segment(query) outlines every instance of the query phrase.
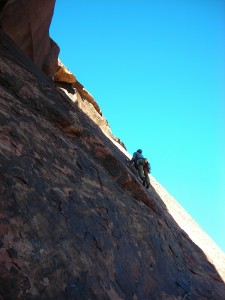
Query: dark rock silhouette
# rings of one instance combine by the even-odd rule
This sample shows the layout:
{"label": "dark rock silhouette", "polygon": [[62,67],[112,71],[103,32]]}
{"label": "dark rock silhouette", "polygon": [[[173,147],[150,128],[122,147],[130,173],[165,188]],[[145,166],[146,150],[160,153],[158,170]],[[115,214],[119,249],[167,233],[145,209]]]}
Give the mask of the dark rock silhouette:
{"label": "dark rock silhouette", "polygon": [[[225,270],[224,255],[196,224],[188,219],[187,215],[152,177],[152,185],[148,191],[142,186],[135,173],[126,163],[127,154],[124,148],[106,136],[100,128],[48,77],[0,30],[0,205],[0,299],[128,299],[225,299]],[[196,242],[192,241],[191,231],[184,230],[185,224],[192,227]],[[183,222],[182,226],[174,220],[178,214],[182,215]],[[205,242],[201,250],[201,238]]]}

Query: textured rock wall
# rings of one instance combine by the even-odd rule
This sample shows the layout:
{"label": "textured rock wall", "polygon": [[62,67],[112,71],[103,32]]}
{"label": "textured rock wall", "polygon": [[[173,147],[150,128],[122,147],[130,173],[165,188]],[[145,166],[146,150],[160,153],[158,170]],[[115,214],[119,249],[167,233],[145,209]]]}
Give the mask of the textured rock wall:
{"label": "textured rock wall", "polygon": [[53,40],[49,36],[49,28],[53,13],[54,10],[55,0],[22,0],[18,1],[6,0],[0,2],[0,27],[2,31],[6,33],[27,56],[48,76],[53,79],[56,83],[91,119],[113,140],[119,143],[125,148],[125,145],[121,142],[119,138],[115,137],[112,133],[109,125],[102,113],[99,106],[90,93],[86,91],[82,84],[79,83],[76,78],[58,59],[59,48]]}
{"label": "textured rock wall", "polygon": [[27,56],[34,61],[37,66],[45,72],[49,77],[53,77],[56,71],[59,48],[55,42],[49,37],[49,28],[54,10],[55,0],[19,0],[14,1],[10,0],[1,1],[0,8],[0,24],[1,30],[5,32]]}
{"label": "textured rock wall", "polygon": [[[0,31],[0,207],[0,299],[9,299],[128,299],[224,299],[225,291],[224,282],[213,264],[209,261],[204,253],[179,226],[173,218],[156,190],[155,180],[147,191],[138,180],[135,171],[126,166],[126,155],[103,134],[102,130],[85,114],[20,52]],[[224,270],[224,260],[220,266],[222,275]],[[218,251],[218,257],[223,258]]]}
{"label": "textured rock wall", "polygon": [[54,77],[54,80],[56,84],[73,102],[77,104],[79,108],[87,114],[101,129],[109,138],[118,143],[125,149],[126,148],[123,142],[118,138],[114,136],[107,121],[103,115],[101,110],[99,106],[91,94],[86,90],[82,84],[80,84],[73,74],[64,66],[60,60],[58,62],[58,67]]}

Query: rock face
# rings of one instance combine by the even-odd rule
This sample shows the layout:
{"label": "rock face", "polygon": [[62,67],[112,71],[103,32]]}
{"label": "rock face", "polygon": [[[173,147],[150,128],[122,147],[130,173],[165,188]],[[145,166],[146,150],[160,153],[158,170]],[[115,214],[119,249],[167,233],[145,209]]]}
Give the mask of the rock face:
{"label": "rock face", "polygon": [[58,60],[58,67],[54,77],[54,80],[56,84],[73,102],[77,104],[79,108],[87,114],[102,130],[110,139],[118,143],[125,149],[126,148],[122,141],[118,138],[113,135],[109,125],[107,121],[103,115],[101,110],[99,106],[96,102],[93,97],[89,92],[85,90],[84,86],[78,82],[74,75],[64,66],[60,60]]}
{"label": "rock face", "polygon": [[74,75],[65,67],[59,59],[58,60],[58,66],[56,71],[54,75],[54,81],[57,82],[62,82],[70,84],[75,84],[77,80],[76,79]]}
{"label": "rock face", "polygon": [[134,171],[127,166],[126,159],[128,154],[106,136],[100,128],[47,77],[0,31],[0,216],[0,299],[59,299],[180,299],[224,299],[225,291],[225,283],[224,254],[201,232],[196,224],[191,223],[186,214],[182,211],[183,221],[197,232],[207,241],[209,250],[204,252],[180,226],[172,215],[178,215],[181,211],[175,200],[171,199],[155,180],[151,178],[152,185],[148,191],[140,183]]}
{"label": "rock face", "polygon": [[18,1],[4,0],[0,4],[0,27],[17,45],[26,55],[32,59],[39,68],[43,70],[44,73],[51,77],[53,77],[56,71],[59,48],[55,42],[49,37],[49,28],[54,10],[55,0],[22,0]]}
{"label": "rock face", "polygon": [[44,73],[55,81],[58,87],[59,87],[98,125],[109,138],[119,143],[125,148],[125,145],[116,137],[112,133],[108,123],[101,111],[98,105],[90,93],[87,92],[82,85],[78,82],[76,78],[62,63],[58,58],[59,48],[53,40],[49,36],[49,28],[53,13],[54,10],[55,0],[22,0],[20,1],[4,0],[0,2],[0,27],[16,44]]}

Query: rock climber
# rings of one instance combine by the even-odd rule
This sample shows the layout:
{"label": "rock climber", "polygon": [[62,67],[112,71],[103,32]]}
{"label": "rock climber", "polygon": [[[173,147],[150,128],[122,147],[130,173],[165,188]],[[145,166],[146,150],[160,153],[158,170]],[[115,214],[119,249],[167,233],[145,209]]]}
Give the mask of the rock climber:
{"label": "rock climber", "polygon": [[142,155],[142,151],[143,150],[139,149],[135,152],[134,151],[132,158],[130,162],[131,166],[133,163],[135,167],[138,171],[139,176],[141,179],[144,186],[145,184],[145,180],[146,182],[143,168],[144,156]]}
{"label": "rock climber", "polygon": [[138,149],[135,153],[134,151],[132,158],[130,162],[131,166],[133,163],[135,167],[138,171],[139,177],[141,178],[142,182],[143,185],[147,187],[145,188],[149,188],[150,184],[150,182],[148,174],[150,173],[151,169],[151,167],[148,161],[142,154],[142,150],[140,149]]}

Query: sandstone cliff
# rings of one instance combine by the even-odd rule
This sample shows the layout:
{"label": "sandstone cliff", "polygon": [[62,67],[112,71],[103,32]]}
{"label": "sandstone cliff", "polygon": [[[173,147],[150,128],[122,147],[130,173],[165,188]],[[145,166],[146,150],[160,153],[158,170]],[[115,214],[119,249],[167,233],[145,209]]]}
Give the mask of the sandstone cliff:
{"label": "sandstone cliff", "polygon": [[[98,121],[90,118],[84,107],[80,109],[78,101],[71,101],[71,94],[81,95],[80,104],[95,107],[94,116],[101,115],[100,109],[87,93],[83,88],[71,74],[72,82],[59,75],[57,83],[53,82],[51,73],[57,77],[55,72],[43,72],[39,64],[34,64],[29,58],[23,48],[13,42],[0,30],[0,37],[0,224],[0,299],[177,299],[225,299],[225,256],[222,252],[163,188],[151,177],[152,185],[148,191],[140,184],[135,172],[126,165],[126,159],[129,155],[116,139],[99,127]],[[3,1],[13,5],[18,1]],[[56,72],[63,66],[59,62]],[[40,4],[45,1],[35,1]]]}
{"label": "sandstone cliff", "polygon": [[53,77],[57,68],[57,60],[59,51],[59,47],[57,45],[49,36],[49,28],[54,10],[55,0],[22,0],[18,1],[6,0],[1,0],[0,5],[0,27],[17,45],[24,53],[34,61],[37,66],[45,72],[48,76]]}
{"label": "sandstone cliff", "polygon": [[107,121],[103,115],[100,108],[96,102],[93,97],[89,92],[85,90],[84,85],[80,84],[73,74],[64,66],[60,60],[58,60],[58,67],[54,76],[54,80],[56,84],[73,102],[77,104],[79,108],[87,114],[101,129],[107,136],[121,145],[125,150],[126,148],[122,141],[118,138],[114,136]]}

